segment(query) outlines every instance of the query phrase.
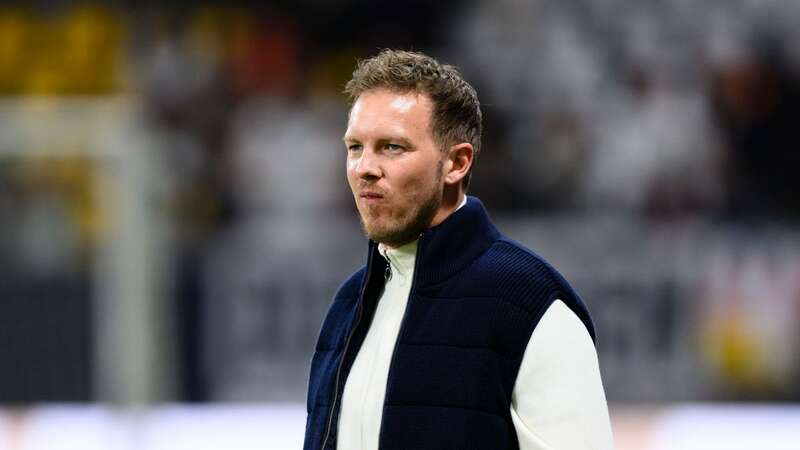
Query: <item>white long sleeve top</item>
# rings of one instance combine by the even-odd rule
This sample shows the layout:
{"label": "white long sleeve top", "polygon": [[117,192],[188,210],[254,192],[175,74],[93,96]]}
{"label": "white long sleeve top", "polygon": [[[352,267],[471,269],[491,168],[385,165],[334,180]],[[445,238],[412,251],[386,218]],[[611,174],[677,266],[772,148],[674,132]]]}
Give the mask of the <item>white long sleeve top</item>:
{"label": "white long sleeve top", "polygon": [[[600,375],[596,351],[590,336],[583,323],[561,300],[556,300],[546,311],[531,336],[526,348],[512,395],[511,414],[521,450],[613,450],[613,441],[606,401]],[[377,450],[389,366],[410,292],[417,246],[416,241],[393,250],[381,245],[380,250],[391,266],[392,273],[379,300],[372,323],[345,383],[338,426],[338,448],[345,450]]]}

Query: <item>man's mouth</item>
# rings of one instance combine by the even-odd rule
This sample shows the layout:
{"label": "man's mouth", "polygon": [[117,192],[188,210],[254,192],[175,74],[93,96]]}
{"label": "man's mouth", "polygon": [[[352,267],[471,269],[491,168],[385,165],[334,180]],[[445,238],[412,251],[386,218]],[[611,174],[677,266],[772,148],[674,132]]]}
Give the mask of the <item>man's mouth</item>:
{"label": "man's mouth", "polygon": [[362,200],[368,203],[380,202],[384,198],[383,195],[376,192],[368,191],[363,191],[358,195]]}

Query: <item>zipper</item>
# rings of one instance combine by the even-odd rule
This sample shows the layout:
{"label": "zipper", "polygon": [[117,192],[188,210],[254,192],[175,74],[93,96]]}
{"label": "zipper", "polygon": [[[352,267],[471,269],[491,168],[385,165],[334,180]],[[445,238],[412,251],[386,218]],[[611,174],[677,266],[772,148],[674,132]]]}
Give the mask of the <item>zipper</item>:
{"label": "zipper", "polygon": [[[421,258],[420,257],[421,251],[423,244],[423,236],[420,236],[418,242],[417,251],[415,257],[415,262],[413,272],[411,285],[408,296],[408,301],[410,302],[413,295],[417,279],[418,279],[418,271]],[[404,330],[409,307],[407,303],[403,316],[393,350],[388,373],[390,375],[392,371],[395,361],[397,349]],[[387,376],[387,384],[383,404],[385,406],[388,396],[389,391],[388,380],[388,374]],[[379,431],[379,447],[380,445],[380,437],[381,437],[384,424],[382,419]]]}
{"label": "zipper", "polygon": [[391,262],[388,255],[388,250],[384,249],[384,251],[383,255],[387,262],[387,264],[384,273],[384,279],[385,283],[389,283],[388,282],[392,277]]}
{"label": "zipper", "polygon": [[348,334],[342,354],[342,357],[336,374],[332,401],[329,413],[329,418],[321,449],[324,450],[330,435],[333,420],[334,412],[338,398],[339,385],[342,367],[345,360],[351,339],[359,325],[363,315],[363,300],[365,291],[369,284],[372,266],[373,256],[374,252],[370,248],[366,271],[366,279],[359,295],[357,316],[353,326]]}

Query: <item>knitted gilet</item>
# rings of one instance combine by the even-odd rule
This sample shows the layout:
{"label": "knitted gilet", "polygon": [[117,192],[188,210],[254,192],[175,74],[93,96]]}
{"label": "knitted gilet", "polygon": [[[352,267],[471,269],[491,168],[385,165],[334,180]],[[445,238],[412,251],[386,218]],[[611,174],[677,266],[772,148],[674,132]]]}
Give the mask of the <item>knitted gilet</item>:
{"label": "knitted gilet", "polygon": [[[379,442],[380,450],[492,450],[519,449],[510,413],[512,392],[525,349],[532,333],[545,311],[555,299],[561,299],[582,321],[594,340],[594,329],[587,310],[579,297],[559,273],[536,254],[501,235],[491,222],[481,201],[469,196],[467,203],[439,225],[425,231],[419,238],[414,277],[406,309],[388,375]],[[323,324],[311,365],[307,403],[308,412],[304,450],[336,449],[338,416],[345,381],[368,329],[383,287],[386,262],[378,253],[377,243],[369,242],[368,264],[350,277],[337,291]]]}

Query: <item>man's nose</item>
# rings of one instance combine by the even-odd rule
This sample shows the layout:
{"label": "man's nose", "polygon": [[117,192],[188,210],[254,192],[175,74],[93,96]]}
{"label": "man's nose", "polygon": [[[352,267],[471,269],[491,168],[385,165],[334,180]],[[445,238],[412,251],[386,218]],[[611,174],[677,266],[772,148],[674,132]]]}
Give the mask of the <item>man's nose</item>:
{"label": "man's nose", "polygon": [[356,172],[359,178],[366,179],[380,178],[381,174],[381,169],[378,156],[373,149],[365,148],[360,157],[356,168]]}

